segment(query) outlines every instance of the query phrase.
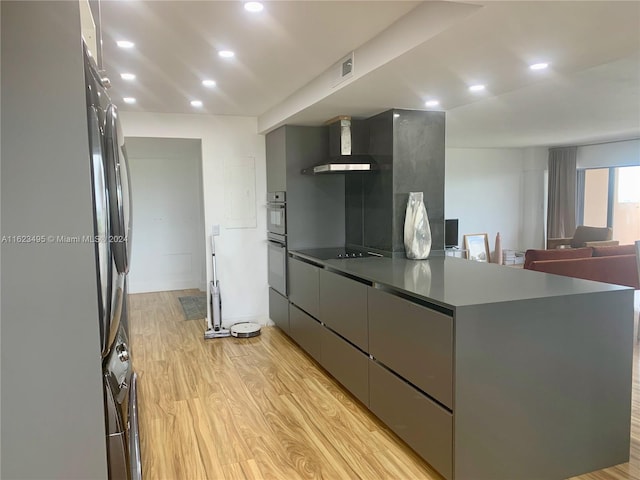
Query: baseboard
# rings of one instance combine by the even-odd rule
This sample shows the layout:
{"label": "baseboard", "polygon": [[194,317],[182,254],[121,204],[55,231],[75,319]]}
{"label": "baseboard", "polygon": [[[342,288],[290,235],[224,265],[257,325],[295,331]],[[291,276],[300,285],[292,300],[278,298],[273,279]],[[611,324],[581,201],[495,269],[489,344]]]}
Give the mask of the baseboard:
{"label": "baseboard", "polygon": [[223,312],[222,318],[223,316],[222,323],[223,327],[228,328],[234,324],[242,322],[252,322],[257,323],[262,326],[270,326],[275,325],[267,315],[251,316],[242,316],[227,318],[226,319]]}
{"label": "baseboard", "polygon": [[181,280],[183,281],[161,282],[130,282],[128,286],[130,294],[155,292],[179,290],[198,289],[202,291],[206,291],[206,288],[201,288],[203,287],[199,281]]}

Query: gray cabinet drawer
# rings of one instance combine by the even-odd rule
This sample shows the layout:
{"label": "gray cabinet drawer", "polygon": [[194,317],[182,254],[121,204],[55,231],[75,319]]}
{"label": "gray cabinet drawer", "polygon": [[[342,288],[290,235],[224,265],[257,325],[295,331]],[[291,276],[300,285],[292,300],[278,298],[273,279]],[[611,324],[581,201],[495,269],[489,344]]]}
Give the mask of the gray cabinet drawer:
{"label": "gray cabinet drawer", "polygon": [[295,306],[290,304],[289,309],[289,320],[290,329],[289,334],[307,353],[317,360],[320,360],[321,354],[321,331],[323,328],[319,322]]}
{"label": "gray cabinet drawer", "polygon": [[326,328],[321,328],[321,355],[320,362],[326,370],[348,390],[363,403],[368,406],[369,402],[368,365],[369,360],[367,356],[338,336]]}
{"label": "gray cabinet drawer", "polygon": [[288,300],[273,289],[269,287],[269,317],[278,327],[288,334],[289,332],[289,304]]}
{"label": "gray cabinet drawer", "polygon": [[453,365],[453,321],[451,317],[380,290],[370,288],[368,293],[369,329],[369,353],[379,361],[440,402],[453,409],[453,389],[452,385]]}
{"label": "gray cabinet drawer", "polygon": [[368,351],[367,304],[367,286],[351,279],[325,270],[320,270],[320,314],[319,319],[325,324],[364,351]]}
{"label": "gray cabinet drawer", "polygon": [[291,302],[314,317],[319,318],[319,268],[315,266],[290,257],[289,260],[289,298]]}
{"label": "gray cabinet drawer", "polygon": [[452,479],[453,461],[453,417],[450,413],[417,390],[388,371],[373,361],[369,361],[370,410],[377,416],[439,472],[447,479]]}

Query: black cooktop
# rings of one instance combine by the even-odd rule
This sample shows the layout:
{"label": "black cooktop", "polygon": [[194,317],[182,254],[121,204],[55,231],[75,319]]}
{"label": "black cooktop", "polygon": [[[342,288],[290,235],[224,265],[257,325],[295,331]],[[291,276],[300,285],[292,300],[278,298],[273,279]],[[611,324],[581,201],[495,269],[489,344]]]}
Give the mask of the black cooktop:
{"label": "black cooktop", "polygon": [[341,247],[335,247],[333,248],[320,248],[299,250],[300,253],[322,260],[337,259],[344,259],[361,258],[377,256],[383,256],[377,254],[365,251]]}

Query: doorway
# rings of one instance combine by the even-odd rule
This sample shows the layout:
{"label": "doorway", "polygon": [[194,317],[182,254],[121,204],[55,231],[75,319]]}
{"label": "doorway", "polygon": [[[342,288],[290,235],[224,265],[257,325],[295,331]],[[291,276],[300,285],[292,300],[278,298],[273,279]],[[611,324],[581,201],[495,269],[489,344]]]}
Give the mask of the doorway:
{"label": "doorway", "polygon": [[201,143],[200,139],[126,137],[126,146],[130,169],[132,196],[132,260],[129,277],[129,292],[134,293],[165,291],[197,288],[206,291],[206,257]]}

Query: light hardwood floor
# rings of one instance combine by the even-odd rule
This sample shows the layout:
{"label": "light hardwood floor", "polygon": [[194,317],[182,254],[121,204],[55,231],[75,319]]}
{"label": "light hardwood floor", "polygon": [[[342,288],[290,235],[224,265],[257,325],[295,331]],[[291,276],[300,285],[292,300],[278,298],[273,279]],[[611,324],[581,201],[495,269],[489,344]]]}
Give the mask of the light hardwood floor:
{"label": "light hardwood floor", "polygon": [[[143,473],[146,480],[165,479],[169,480],[304,479],[442,479],[439,475],[277,328],[264,327],[260,336],[249,339],[203,339],[204,321],[184,320],[178,297],[195,293],[194,290],[131,295],[131,343],[135,369],[139,376],[139,402]],[[630,463],[574,478],[587,480],[640,479],[640,389],[638,381],[638,347],[634,356],[633,406],[631,459]]]}

